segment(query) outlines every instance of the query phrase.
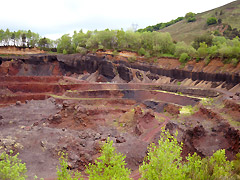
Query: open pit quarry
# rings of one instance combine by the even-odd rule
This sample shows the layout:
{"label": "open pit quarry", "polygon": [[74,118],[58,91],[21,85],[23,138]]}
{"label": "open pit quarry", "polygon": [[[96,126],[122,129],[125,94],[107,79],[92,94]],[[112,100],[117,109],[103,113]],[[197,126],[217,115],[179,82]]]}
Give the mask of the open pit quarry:
{"label": "open pit quarry", "polygon": [[126,155],[127,167],[132,170],[132,178],[139,179],[138,168],[146,155],[148,145],[152,142],[157,143],[162,128],[168,129],[172,133],[178,131],[178,141],[183,143],[183,158],[189,153],[197,152],[201,157],[211,156],[217,149],[225,149],[227,158],[231,161],[240,150],[240,62],[237,67],[222,64],[219,59],[214,59],[207,65],[202,62],[191,61],[183,67],[177,59],[161,58],[151,61],[138,57],[132,63],[127,60],[135,53],[127,52],[122,52],[115,56],[108,52],[97,52],[96,54],[52,55],[48,54],[0,57],[0,152],[12,150],[26,163],[29,179],[33,179],[34,175],[48,180],[56,178],[56,167],[58,163],[58,151],[68,152],[70,169],[84,171],[86,165],[93,162],[99,156],[100,142],[105,141],[108,137],[113,141],[117,151]]}

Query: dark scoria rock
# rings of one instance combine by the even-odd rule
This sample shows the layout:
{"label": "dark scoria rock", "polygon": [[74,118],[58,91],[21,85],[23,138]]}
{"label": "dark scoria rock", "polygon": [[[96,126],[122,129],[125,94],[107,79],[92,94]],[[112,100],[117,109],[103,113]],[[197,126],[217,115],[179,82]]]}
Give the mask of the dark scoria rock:
{"label": "dark scoria rock", "polygon": [[[193,72],[189,69],[190,70],[174,69],[165,69],[145,63],[131,63],[120,61],[112,60],[114,61],[108,61],[106,57],[92,54],[88,54],[84,56],[80,54],[64,55],[45,55],[33,55],[26,57],[19,57],[13,58],[17,61],[12,64],[11,75],[36,76],[46,76],[56,74],[57,71],[59,76],[60,75],[68,73],[74,73],[81,74],[86,71],[89,73],[93,73],[98,70],[100,74],[109,79],[113,79],[116,74],[116,69],[118,72],[120,77],[124,80],[128,82],[132,80],[132,69],[141,70],[146,72],[150,71],[150,79],[157,79],[158,76],[165,76],[169,77],[173,79],[180,79],[180,80],[188,78],[193,80],[217,82],[220,83],[225,82],[227,89],[231,88],[236,85],[240,83],[240,75],[236,73],[235,74],[226,72],[227,73],[217,73],[197,72]],[[13,59],[9,57],[0,57],[0,66],[5,61],[10,61]],[[54,74],[53,70],[58,64],[60,69],[56,68]],[[2,68],[2,72],[11,72],[4,69]],[[5,75],[4,73],[1,74]]]}
{"label": "dark scoria rock", "polygon": [[159,76],[157,74],[149,73],[146,75],[149,79],[154,80],[158,80],[159,78]]}
{"label": "dark scoria rock", "polygon": [[138,71],[135,73],[137,78],[142,81],[143,79],[143,74],[139,71]]}
{"label": "dark scoria rock", "polygon": [[114,69],[113,64],[109,61],[102,61],[99,66],[99,74],[101,74],[106,77],[110,79],[113,79],[114,78],[116,74],[114,73]]}
{"label": "dark scoria rock", "polygon": [[131,70],[127,67],[124,65],[120,65],[117,67],[117,71],[118,71],[120,77],[124,80],[128,82],[129,82],[133,79],[133,75]]}

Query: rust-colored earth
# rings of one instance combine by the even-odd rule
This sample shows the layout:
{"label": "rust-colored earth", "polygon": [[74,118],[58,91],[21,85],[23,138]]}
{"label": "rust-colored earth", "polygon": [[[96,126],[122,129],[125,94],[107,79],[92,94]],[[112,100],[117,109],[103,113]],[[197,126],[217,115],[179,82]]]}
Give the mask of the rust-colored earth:
{"label": "rust-colored earth", "polygon": [[[100,144],[109,137],[113,142],[118,151],[126,155],[127,167],[132,170],[132,178],[137,179],[142,176],[138,173],[138,168],[146,155],[148,145],[152,142],[157,143],[162,128],[168,129],[173,134],[177,129],[179,133],[178,140],[184,143],[182,156],[195,152],[203,157],[212,155],[216,150],[224,148],[228,158],[233,160],[240,147],[240,109],[239,84],[235,84],[228,90],[221,85],[211,88],[214,82],[195,81],[188,79],[179,81],[163,76],[156,81],[147,78],[143,71],[139,71],[144,79],[140,82],[134,74],[133,80],[127,83],[116,75],[113,82],[104,82],[108,77],[101,75],[96,72],[79,74],[75,72],[64,73],[59,70],[61,65],[46,63],[42,71],[38,71],[38,76],[30,73],[34,73],[33,67],[25,64],[25,68],[31,69],[31,72],[22,70],[22,66],[6,66],[7,61],[0,65],[0,107],[0,152],[12,150],[20,153],[20,157],[27,166],[29,179],[33,179],[34,175],[50,180],[56,178],[56,167],[58,163],[58,151],[66,151],[69,155],[69,166],[74,170],[84,171],[86,165],[93,162],[99,156]],[[184,106],[194,107],[193,113],[185,114],[180,110]],[[9,74],[9,69],[14,69],[15,75]],[[209,94],[208,102],[201,100]],[[193,70],[200,67],[193,64]],[[129,53],[121,58],[133,55]],[[210,64],[208,68],[213,70]],[[51,75],[48,67],[50,65]],[[100,79],[104,81],[97,83]]]}

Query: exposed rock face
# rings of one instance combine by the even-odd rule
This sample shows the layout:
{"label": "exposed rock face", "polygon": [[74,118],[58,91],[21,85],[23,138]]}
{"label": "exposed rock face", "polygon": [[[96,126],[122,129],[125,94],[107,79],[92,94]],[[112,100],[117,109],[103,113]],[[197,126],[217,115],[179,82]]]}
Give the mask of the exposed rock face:
{"label": "exposed rock face", "polygon": [[159,78],[159,76],[157,74],[149,73],[146,75],[149,79],[154,80],[158,80]]}
{"label": "exposed rock face", "polygon": [[104,76],[110,79],[113,79],[114,78],[116,74],[114,73],[114,69],[113,64],[109,61],[102,61],[99,65],[99,73]]}
{"label": "exposed rock face", "polygon": [[128,82],[130,82],[133,78],[132,72],[129,68],[124,65],[121,65],[117,67],[117,71],[118,71],[120,77],[124,80]]}
{"label": "exposed rock face", "polygon": [[[227,89],[231,88],[235,85],[240,83],[240,77],[238,73],[233,74],[227,73],[211,73],[196,71],[177,69],[166,69],[147,64],[139,63],[129,63],[125,61],[109,61],[107,56],[102,56],[90,54],[83,56],[79,54],[75,54],[73,55],[34,55],[26,57],[17,57],[13,58],[9,57],[0,57],[0,68],[2,75],[32,75],[37,76],[56,75],[60,75],[68,73],[74,73],[81,74],[87,71],[89,73],[93,73],[97,71],[102,75],[111,80],[116,76],[116,71],[118,71],[120,77],[127,82],[131,81],[133,77],[131,69],[141,70],[147,72],[151,72],[147,76],[151,79],[157,80],[159,76],[166,76],[175,79],[185,79],[200,80],[216,82],[225,82]],[[15,59],[18,60],[7,64],[6,62],[11,60]],[[136,76],[141,79],[138,72]]]}
{"label": "exposed rock face", "polygon": [[177,138],[179,142],[184,142],[183,153],[184,156],[188,154],[188,153],[192,153],[197,152],[197,154],[201,156],[201,157],[210,156],[216,151],[219,149],[225,149],[226,151],[226,156],[230,159],[234,159],[239,150],[239,145],[240,132],[234,128],[230,127],[228,123],[221,122],[216,126],[209,128],[205,127],[202,125],[197,125],[194,127],[186,129],[182,126],[179,125],[172,122],[170,122],[166,125],[166,129],[168,129],[173,135],[176,130],[177,130],[179,134]]}

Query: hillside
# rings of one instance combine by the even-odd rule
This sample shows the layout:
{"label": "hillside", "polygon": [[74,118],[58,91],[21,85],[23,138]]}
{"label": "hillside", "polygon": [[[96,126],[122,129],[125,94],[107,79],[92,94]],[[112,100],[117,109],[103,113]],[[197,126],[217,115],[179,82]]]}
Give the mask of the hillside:
{"label": "hillside", "polygon": [[[240,0],[238,0],[233,2],[217,8],[212,10],[207,11],[196,15],[196,21],[194,22],[189,23],[185,20],[183,20],[165,28],[159,31],[162,32],[169,32],[172,36],[175,41],[184,41],[188,43],[190,43],[194,38],[200,34],[203,34],[210,31],[218,30],[221,32],[225,31],[227,29],[227,25],[230,25],[233,29],[235,28],[240,29]],[[206,22],[209,17],[215,17],[222,20],[222,23],[220,24],[215,25],[207,26]]]}

